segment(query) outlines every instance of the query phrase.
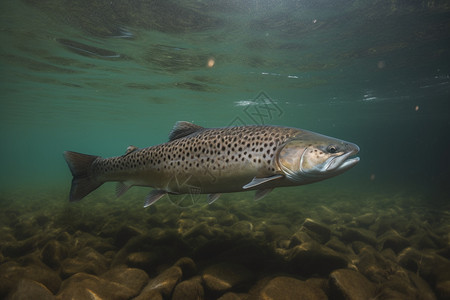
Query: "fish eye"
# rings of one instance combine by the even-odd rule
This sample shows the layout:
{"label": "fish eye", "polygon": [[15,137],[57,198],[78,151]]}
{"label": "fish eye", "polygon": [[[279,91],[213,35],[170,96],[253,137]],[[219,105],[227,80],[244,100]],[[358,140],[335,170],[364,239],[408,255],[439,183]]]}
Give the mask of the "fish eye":
{"label": "fish eye", "polygon": [[337,147],[335,145],[331,145],[327,147],[327,151],[330,153],[336,153],[337,151]]}

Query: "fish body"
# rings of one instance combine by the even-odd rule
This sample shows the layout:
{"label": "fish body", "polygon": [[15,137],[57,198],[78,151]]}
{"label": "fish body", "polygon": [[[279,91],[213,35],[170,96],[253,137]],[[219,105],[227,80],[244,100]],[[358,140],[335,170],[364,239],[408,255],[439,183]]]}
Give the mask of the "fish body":
{"label": "fish body", "polygon": [[78,201],[107,181],[117,181],[116,195],[120,196],[132,186],[148,186],[155,189],[147,196],[145,207],[152,204],[167,194],[208,194],[209,203],[214,201],[223,193],[256,190],[256,198],[261,198],[276,187],[303,185],[322,180],[338,175],[352,167],[359,161],[359,157],[349,158],[359,152],[359,147],[354,144],[301,129],[277,126],[248,126],[217,128],[205,128],[186,122],[177,122],[170,135],[167,143],[140,149],[134,146],[129,147],[124,155],[110,158],[105,158],[68,151],[63,154],[74,176],[69,200]]}

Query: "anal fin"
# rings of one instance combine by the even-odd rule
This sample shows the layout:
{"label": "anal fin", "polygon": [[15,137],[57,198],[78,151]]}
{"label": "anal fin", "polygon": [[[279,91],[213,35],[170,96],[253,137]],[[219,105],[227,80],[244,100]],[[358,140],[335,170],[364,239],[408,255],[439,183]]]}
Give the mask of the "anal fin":
{"label": "anal fin", "polygon": [[243,189],[248,189],[256,187],[267,182],[281,178],[285,177],[284,176],[279,174],[275,175],[273,175],[269,177],[260,178],[254,177],[252,181],[247,184],[243,186]]}
{"label": "anal fin", "polygon": [[263,198],[273,190],[273,188],[269,188],[269,189],[256,190],[254,198],[255,201],[258,201],[262,199]]}
{"label": "anal fin", "polygon": [[218,199],[220,198],[221,194],[219,193],[217,194],[208,194],[207,198],[208,204],[212,204],[213,203]]}
{"label": "anal fin", "polygon": [[144,204],[144,208],[145,208],[153,204],[167,194],[167,192],[163,190],[152,190],[147,196]]}

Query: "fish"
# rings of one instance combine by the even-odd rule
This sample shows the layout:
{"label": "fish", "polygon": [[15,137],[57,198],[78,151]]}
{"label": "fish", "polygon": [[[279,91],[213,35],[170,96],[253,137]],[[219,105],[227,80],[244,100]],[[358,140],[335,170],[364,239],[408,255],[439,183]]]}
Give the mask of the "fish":
{"label": "fish", "polygon": [[275,188],[304,185],[324,180],[343,173],[356,165],[361,158],[354,156],[361,150],[356,144],[298,128],[269,125],[255,125],[215,128],[207,128],[185,121],[178,121],[169,134],[169,142],[144,148],[129,146],[123,155],[109,158],[69,151],[65,151],[63,155],[73,176],[69,197],[69,201],[79,201],[106,182],[117,182],[115,196],[119,197],[133,186],[144,186],[154,188],[145,199],[144,208],[152,205],[166,195],[199,194],[207,194],[208,204],[218,200],[221,194],[255,190],[255,200],[261,199]]}

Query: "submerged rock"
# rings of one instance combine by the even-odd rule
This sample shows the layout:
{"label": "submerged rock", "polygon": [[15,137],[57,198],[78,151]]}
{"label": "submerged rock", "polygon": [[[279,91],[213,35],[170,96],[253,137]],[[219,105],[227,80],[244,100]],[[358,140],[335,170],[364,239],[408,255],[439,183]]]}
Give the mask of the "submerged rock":
{"label": "submerged rock", "polygon": [[361,274],[353,270],[347,269],[341,269],[331,272],[329,279],[330,291],[332,299],[360,300],[361,299],[371,299],[375,296],[376,286]]}
{"label": "submerged rock", "polygon": [[97,275],[104,273],[108,268],[109,264],[109,260],[99,253],[90,247],[86,247],[79,251],[77,257],[73,258],[68,258],[64,260],[61,264],[61,277],[66,278],[77,273],[87,273]]}
{"label": "submerged rock", "polygon": [[264,286],[260,292],[259,299],[272,300],[324,300],[328,299],[324,291],[304,281],[289,277],[279,276],[281,277],[276,277],[269,281],[266,286]]}
{"label": "submerged rock", "polygon": [[172,266],[161,273],[156,277],[150,280],[136,299],[136,300],[151,299],[156,296],[160,295],[166,298],[170,297],[175,286],[182,278],[182,272],[180,267],[176,266]]}
{"label": "submerged rock", "polygon": [[110,270],[101,275],[100,277],[106,280],[120,284],[127,287],[133,291],[136,291],[136,295],[141,291],[144,286],[148,283],[149,279],[147,273],[142,270],[134,268],[128,268],[123,266],[121,267],[117,267]]}
{"label": "submerged rock", "polygon": [[383,249],[390,248],[396,253],[398,253],[405,248],[409,246],[410,246],[410,242],[405,238],[400,235],[397,231],[392,229],[386,232],[382,235],[379,238],[382,250]]}
{"label": "submerged rock", "polygon": [[50,267],[54,269],[58,268],[63,260],[68,256],[68,250],[66,246],[56,240],[50,240],[44,247],[41,252],[42,261]]}
{"label": "submerged rock", "polygon": [[304,231],[305,232],[315,240],[320,243],[324,244],[325,243],[330,239],[331,235],[331,231],[329,227],[314,220],[309,218],[306,218],[300,229],[300,231]]}
{"label": "submerged rock", "polygon": [[322,275],[328,275],[333,270],[346,267],[348,263],[346,257],[329,248],[322,245],[316,242],[307,242],[290,249],[288,256],[288,260],[298,273],[307,276],[315,274]]}
{"label": "submerged rock", "polygon": [[96,299],[125,300],[135,296],[138,292],[116,282],[110,281],[90,274],[82,273],[77,273],[64,281],[57,296],[58,299]]}
{"label": "submerged rock", "polygon": [[42,284],[33,280],[25,279],[21,279],[18,283],[15,290],[9,295],[7,299],[10,300],[35,299],[44,300],[52,300],[57,298],[49,290]]}
{"label": "submerged rock", "polygon": [[202,280],[200,276],[197,276],[185,281],[183,281],[176,285],[171,300],[200,300],[204,299],[204,290],[202,284]]}
{"label": "submerged rock", "polygon": [[370,245],[374,246],[378,243],[375,237],[375,233],[371,231],[360,228],[345,228],[342,232],[342,240],[348,242],[361,241]]}
{"label": "submerged rock", "polygon": [[202,277],[206,287],[212,292],[221,293],[232,289],[238,286],[249,282],[254,278],[254,274],[244,266],[233,263],[228,263],[224,262],[207,267],[203,272]]}

